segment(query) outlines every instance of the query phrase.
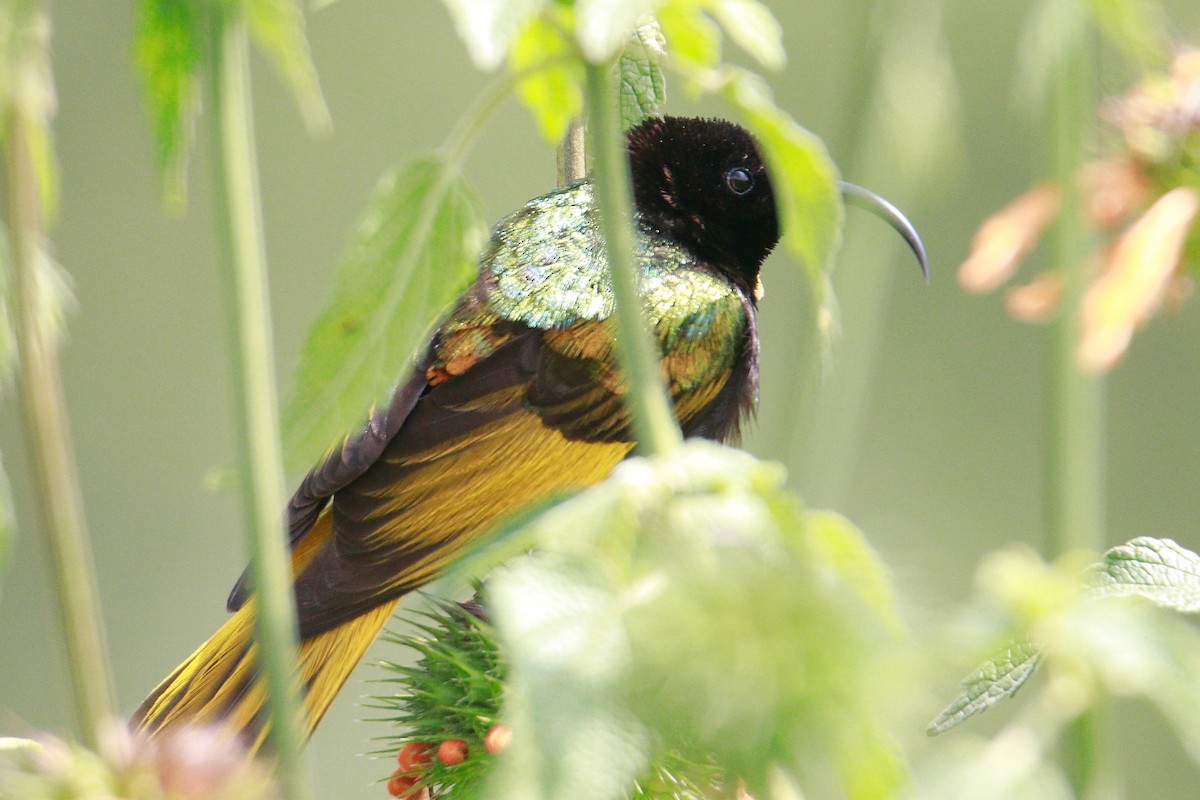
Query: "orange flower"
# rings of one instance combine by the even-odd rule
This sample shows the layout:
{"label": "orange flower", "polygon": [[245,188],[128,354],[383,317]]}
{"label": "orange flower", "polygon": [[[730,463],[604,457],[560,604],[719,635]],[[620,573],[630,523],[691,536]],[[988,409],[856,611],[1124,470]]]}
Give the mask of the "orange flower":
{"label": "orange flower", "polygon": [[1062,272],[1057,270],[1040,273],[1025,285],[1011,288],[1006,295],[1006,307],[1011,315],[1016,319],[1027,322],[1045,322],[1052,318],[1058,308],[1064,286]]}
{"label": "orange flower", "polygon": [[1151,182],[1143,170],[1136,164],[1126,159],[1096,160],[1083,165],[1080,171],[1080,185],[1088,217],[1101,228],[1112,229],[1123,223],[1147,202],[1151,189]]}
{"label": "orange flower", "polygon": [[[1081,203],[1087,220],[1116,239],[1106,254],[1093,256],[1097,277],[1080,300],[1080,338],[1076,355],[1080,368],[1094,373],[1110,369],[1127,349],[1132,336],[1165,302],[1181,303],[1189,284],[1183,275],[1188,243],[1200,213],[1200,172],[1195,165],[1200,162],[1200,50],[1182,51],[1174,60],[1170,74],[1150,75],[1121,97],[1106,102],[1103,115],[1120,136],[1119,153],[1081,166],[1077,179]],[[1034,188],[985,221],[974,238],[970,254],[959,270],[959,283],[970,292],[989,291],[1010,278],[1060,210],[1061,194],[1055,186],[1044,184]],[[1053,316],[1062,301],[1063,277],[1061,266],[1009,291],[1005,301],[1010,314],[1023,321],[1043,321]]]}
{"label": "orange flower", "polygon": [[1143,324],[1160,306],[1179,263],[1188,234],[1200,208],[1200,194],[1193,188],[1181,187],[1166,193],[1120,237],[1113,249],[1104,274],[1089,287],[1082,301],[1081,313],[1082,333],[1076,359],[1084,370],[1098,372],[1109,369],[1125,351],[1135,329]]}
{"label": "orange flower", "polygon": [[1051,184],[1043,184],[1032,189],[1005,208],[994,214],[985,221],[973,238],[971,251],[967,259],[959,268],[958,279],[961,286],[969,292],[980,293],[992,290],[1012,276],[1020,262],[1036,245],[1046,228],[1058,213],[1061,203],[1061,192]]}

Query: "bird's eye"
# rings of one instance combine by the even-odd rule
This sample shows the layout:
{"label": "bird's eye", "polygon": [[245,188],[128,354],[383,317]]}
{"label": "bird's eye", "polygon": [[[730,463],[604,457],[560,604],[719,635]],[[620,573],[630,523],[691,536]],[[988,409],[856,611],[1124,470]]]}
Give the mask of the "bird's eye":
{"label": "bird's eye", "polygon": [[749,193],[754,187],[754,179],[751,173],[746,169],[742,167],[735,167],[726,171],[725,176],[725,182],[728,189],[736,195],[743,196]]}

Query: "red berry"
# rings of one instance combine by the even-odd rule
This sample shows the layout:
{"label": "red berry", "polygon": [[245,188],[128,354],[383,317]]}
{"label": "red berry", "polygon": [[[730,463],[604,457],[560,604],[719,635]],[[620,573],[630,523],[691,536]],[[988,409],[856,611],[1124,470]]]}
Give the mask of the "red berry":
{"label": "red berry", "polygon": [[396,775],[389,780],[387,784],[387,790],[390,795],[401,800],[406,800],[414,794],[414,788],[416,784],[416,778],[411,776],[401,775]]}
{"label": "red berry", "polygon": [[456,765],[462,763],[465,759],[467,752],[467,743],[461,739],[446,739],[438,746],[437,753],[438,759],[444,764],[450,766]]}
{"label": "red berry", "polygon": [[402,771],[407,772],[417,771],[429,765],[432,760],[433,743],[412,741],[407,743],[399,750],[397,759]]}
{"label": "red berry", "polygon": [[512,738],[512,733],[510,728],[502,724],[496,724],[489,730],[484,739],[484,746],[488,753],[494,755],[498,755],[506,749]]}

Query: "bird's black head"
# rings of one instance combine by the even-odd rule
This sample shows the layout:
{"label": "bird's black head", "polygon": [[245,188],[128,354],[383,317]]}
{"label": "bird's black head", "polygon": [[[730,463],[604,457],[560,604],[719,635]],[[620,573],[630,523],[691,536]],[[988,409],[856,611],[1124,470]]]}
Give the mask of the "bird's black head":
{"label": "bird's black head", "polygon": [[729,122],[711,119],[666,117],[649,119],[629,131],[627,140],[636,206],[643,221],[681,245],[698,258],[714,266],[749,293],[756,283],[760,266],[779,239],[779,227],[773,188],[756,142],[746,129]]}

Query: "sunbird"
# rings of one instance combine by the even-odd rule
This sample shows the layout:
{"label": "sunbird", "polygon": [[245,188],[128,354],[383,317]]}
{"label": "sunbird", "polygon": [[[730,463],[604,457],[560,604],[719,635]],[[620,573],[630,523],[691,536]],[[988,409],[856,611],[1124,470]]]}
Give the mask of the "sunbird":
{"label": "sunbird", "polygon": [[[625,401],[627,390],[614,352],[613,299],[593,187],[586,180],[537,198],[497,225],[482,253],[478,278],[458,299],[388,403],[305,477],[287,507],[300,641],[299,676],[303,686],[306,733],[312,732],[403,596],[435,578],[457,554],[504,516],[552,496],[575,491],[601,480],[637,446]],[[661,370],[683,434],[733,442],[757,401],[759,344],[756,322],[760,267],[780,237],[775,193],[758,145],[748,131],[724,120],[666,117],[649,119],[627,132],[627,148],[635,205],[635,257],[644,314],[661,351]],[[244,575],[229,596],[230,619],[152,692],[131,718],[134,728],[153,736],[182,724],[221,722],[240,732],[253,751],[262,746],[266,735],[265,690],[256,670],[253,636],[254,599]],[[848,199],[867,202],[905,236],[927,273],[924,249],[914,229],[894,207],[867,191],[845,183]]]}

